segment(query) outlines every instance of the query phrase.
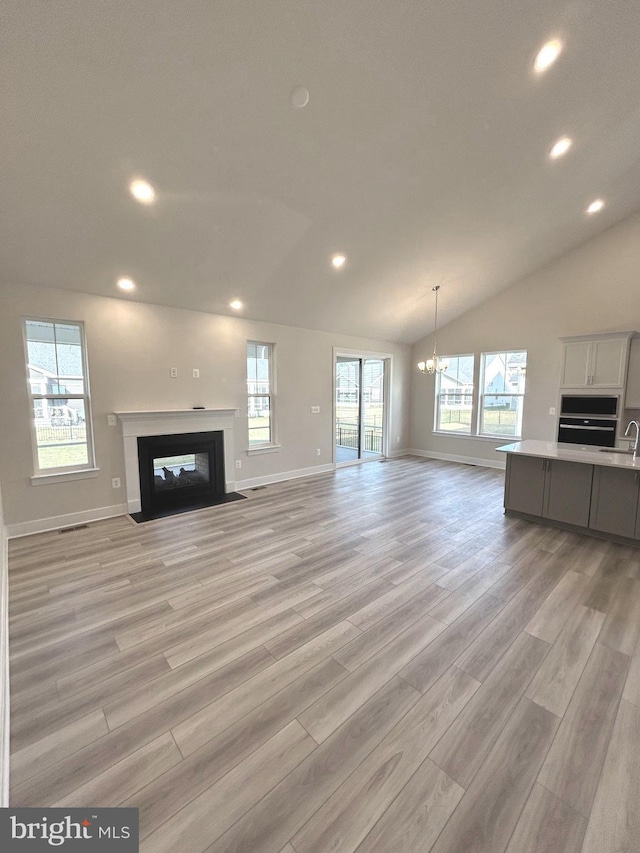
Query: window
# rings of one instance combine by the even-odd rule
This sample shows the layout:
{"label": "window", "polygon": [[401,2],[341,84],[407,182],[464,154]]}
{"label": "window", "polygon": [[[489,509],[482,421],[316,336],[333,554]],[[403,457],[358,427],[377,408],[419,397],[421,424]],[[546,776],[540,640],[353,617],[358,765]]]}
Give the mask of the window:
{"label": "window", "polygon": [[471,434],[473,408],[474,376],[474,355],[457,355],[440,359],[448,363],[448,369],[436,375],[435,430],[459,434]]}
{"label": "window", "polygon": [[93,467],[94,461],[90,419],[90,407],[83,328],[82,324],[49,320],[30,319],[25,321],[28,379],[32,403],[35,468],[37,473],[60,473]]}
{"label": "window", "polygon": [[522,433],[522,420],[527,358],[527,351],[508,351],[493,353],[482,353],[480,390],[479,435],[498,436],[520,437]]}
{"label": "window", "polygon": [[268,343],[247,342],[247,378],[248,412],[249,425],[248,429],[249,447],[274,444],[273,403],[273,345]]}

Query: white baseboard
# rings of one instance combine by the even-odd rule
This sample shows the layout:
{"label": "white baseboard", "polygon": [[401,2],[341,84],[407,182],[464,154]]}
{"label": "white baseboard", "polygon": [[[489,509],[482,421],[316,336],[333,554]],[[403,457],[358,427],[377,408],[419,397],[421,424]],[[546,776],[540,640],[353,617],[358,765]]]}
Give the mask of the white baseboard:
{"label": "white baseboard", "polygon": [[127,503],[122,503],[115,505],[40,519],[21,523],[7,525],[7,534],[10,539],[19,537],[77,525],[128,514]]}
{"label": "white baseboard", "polygon": [[479,457],[473,457],[451,454],[441,453],[441,452],[412,449],[405,451],[405,454],[444,461],[448,461],[477,466],[504,470],[506,466],[506,461],[502,459],[491,460]]}
{"label": "white baseboard", "polygon": [[8,634],[8,539],[3,526],[0,530],[0,807],[5,808],[9,806],[9,777],[10,755],[9,726],[10,722],[9,661]]}
{"label": "white baseboard", "polygon": [[332,463],[328,463],[323,465],[289,471],[235,482],[235,487],[236,491],[242,491],[264,485],[269,485],[275,483],[334,471],[336,466]]}

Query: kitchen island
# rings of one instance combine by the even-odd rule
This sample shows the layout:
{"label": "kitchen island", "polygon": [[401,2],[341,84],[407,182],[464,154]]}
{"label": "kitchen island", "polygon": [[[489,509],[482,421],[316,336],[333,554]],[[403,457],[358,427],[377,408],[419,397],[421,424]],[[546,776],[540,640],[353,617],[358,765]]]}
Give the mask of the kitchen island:
{"label": "kitchen island", "polygon": [[640,459],[633,459],[632,455],[593,447],[532,440],[527,440],[499,447],[497,451],[507,453],[504,501],[505,511],[508,515],[553,525],[562,528],[640,547]]}

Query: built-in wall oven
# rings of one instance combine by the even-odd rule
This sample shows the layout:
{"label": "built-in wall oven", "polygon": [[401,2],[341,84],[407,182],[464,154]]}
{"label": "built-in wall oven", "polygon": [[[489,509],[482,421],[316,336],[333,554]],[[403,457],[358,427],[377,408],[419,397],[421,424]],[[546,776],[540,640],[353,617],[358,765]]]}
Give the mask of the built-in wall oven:
{"label": "built-in wall oven", "polygon": [[602,447],[614,447],[616,443],[618,420],[619,397],[615,395],[605,396],[573,395],[562,395],[561,400],[561,410],[558,427],[558,442],[571,444],[590,445]]}

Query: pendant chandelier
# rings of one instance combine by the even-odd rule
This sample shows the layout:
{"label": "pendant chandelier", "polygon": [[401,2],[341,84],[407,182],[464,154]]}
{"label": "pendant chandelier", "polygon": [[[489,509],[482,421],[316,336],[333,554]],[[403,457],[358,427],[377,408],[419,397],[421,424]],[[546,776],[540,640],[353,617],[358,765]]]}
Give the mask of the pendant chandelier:
{"label": "pendant chandelier", "polygon": [[432,290],[435,294],[435,307],[434,330],[434,346],[432,356],[426,362],[422,361],[418,363],[418,369],[423,373],[428,374],[441,373],[447,370],[448,366],[448,362],[444,360],[439,360],[437,354],[437,340],[438,318],[438,294],[440,286],[433,286]]}

